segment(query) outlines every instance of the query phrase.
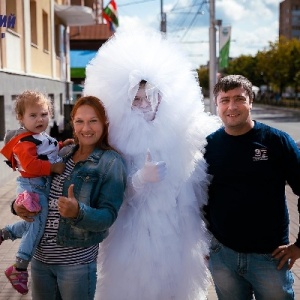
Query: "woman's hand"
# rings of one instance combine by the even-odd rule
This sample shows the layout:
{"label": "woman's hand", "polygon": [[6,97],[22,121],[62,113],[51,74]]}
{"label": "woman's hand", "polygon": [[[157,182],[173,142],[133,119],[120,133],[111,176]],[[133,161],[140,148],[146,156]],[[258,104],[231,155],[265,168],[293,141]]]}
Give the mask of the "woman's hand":
{"label": "woman's hand", "polygon": [[60,196],[58,199],[58,209],[61,216],[67,218],[75,218],[78,216],[79,210],[79,206],[78,202],[74,196],[73,190],[74,186],[74,184],[71,184],[68,190],[68,197],[66,197]]}
{"label": "woman's hand", "polygon": [[50,165],[50,169],[51,173],[62,174],[65,168],[65,163],[61,162],[56,162],[58,163],[54,163]]}
{"label": "woman's hand", "polygon": [[70,139],[65,139],[67,140],[63,141],[62,145],[63,143],[63,147],[65,147],[65,146],[74,144],[74,139],[68,138]]}
{"label": "woman's hand", "polygon": [[35,216],[39,213],[37,212],[31,212],[26,209],[22,204],[22,206],[16,205],[14,202],[13,207],[13,208],[17,215],[24,220],[28,222],[33,222],[34,220],[34,216]]}

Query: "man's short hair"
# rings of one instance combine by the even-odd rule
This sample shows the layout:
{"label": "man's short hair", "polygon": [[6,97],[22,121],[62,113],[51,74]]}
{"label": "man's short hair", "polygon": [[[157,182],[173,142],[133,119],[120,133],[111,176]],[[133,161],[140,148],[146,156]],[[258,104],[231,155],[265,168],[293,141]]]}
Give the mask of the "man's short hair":
{"label": "man's short hair", "polygon": [[213,91],[214,98],[216,99],[218,95],[221,91],[226,92],[227,92],[233,89],[241,87],[245,90],[249,97],[251,103],[254,99],[254,94],[252,88],[252,83],[245,77],[241,75],[229,75],[224,77],[219,79],[219,80],[216,84]]}

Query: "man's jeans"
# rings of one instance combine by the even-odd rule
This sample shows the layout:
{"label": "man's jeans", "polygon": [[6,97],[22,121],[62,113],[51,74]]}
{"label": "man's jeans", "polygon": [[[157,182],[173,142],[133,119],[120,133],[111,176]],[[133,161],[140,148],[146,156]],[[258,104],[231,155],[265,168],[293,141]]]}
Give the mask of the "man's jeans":
{"label": "man's jeans", "polygon": [[70,300],[93,300],[94,298],[96,286],[96,280],[97,276],[96,274],[97,268],[96,261],[88,264],[68,265],[52,265],[43,263],[33,258],[31,264],[32,288],[32,300],[59,300],[63,299]]}
{"label": "man's jeans", "polygon": [[295,299],[294,292],[292,286],[294,282],[292,272],[288,270],[286,264],[281,270],[277,270],[278,260],[274,259],[271,254],[241,253],[236,252],[225,246],[213,238],[210,251],[209,266],[215,285],[217,295],[219,300],[250,300],[254,294],[256,300],[286,300]]}

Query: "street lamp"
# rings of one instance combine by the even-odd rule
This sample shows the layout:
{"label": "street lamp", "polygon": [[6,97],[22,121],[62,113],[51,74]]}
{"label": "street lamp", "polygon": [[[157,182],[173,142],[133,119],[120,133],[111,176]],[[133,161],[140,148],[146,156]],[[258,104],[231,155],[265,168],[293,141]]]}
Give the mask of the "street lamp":
{"label": "street lamp", "polygon": [[166,13],[163,12],[163,0],[161,0],[161,18],[160,31],[166,33]]}

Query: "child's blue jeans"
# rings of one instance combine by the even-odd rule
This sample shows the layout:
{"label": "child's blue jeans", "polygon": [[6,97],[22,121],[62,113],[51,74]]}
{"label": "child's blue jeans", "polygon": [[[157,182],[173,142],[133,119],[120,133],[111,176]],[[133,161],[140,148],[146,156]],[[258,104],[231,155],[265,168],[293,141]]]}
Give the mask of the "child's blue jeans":
{"label": "child's blue jeans", "polygon": [[17,257],[25,260],[30,261],[39,242],[43,234],[48,213],[48,198],[51,180],[51,176],[46,176],[42,177],[30,178],[17,177],[17,194],[21,193],[24,191],[33,192],[38,194],[40,203],[42,209],[34,218],[33,222],[20,221],[15,223],[11,225],[7,225],[5,228],[9,233],[12,240],[19,238],[21,238],[21,240],[18,251],[16,255]]}

